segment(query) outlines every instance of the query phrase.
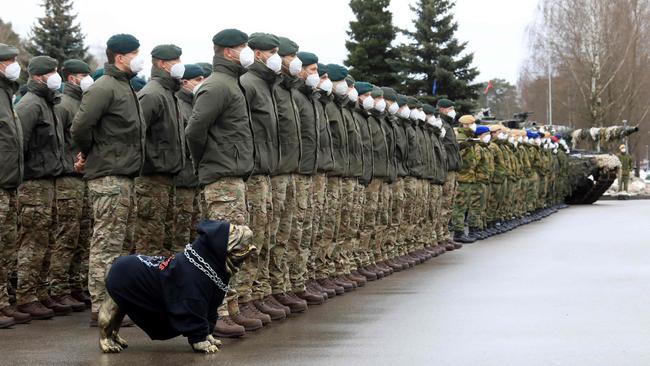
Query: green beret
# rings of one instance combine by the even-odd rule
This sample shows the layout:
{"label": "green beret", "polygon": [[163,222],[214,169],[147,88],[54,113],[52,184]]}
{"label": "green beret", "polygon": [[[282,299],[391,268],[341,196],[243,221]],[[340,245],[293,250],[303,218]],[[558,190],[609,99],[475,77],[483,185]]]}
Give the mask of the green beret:
{"label": "green beret", "polygon": [[374,99],[375,98],[383,97],[383,90],[380,88],[376,86],[373,86],[373,90],[372,90],[371,95]]}
{"label": "green beret", "polygon": [[348,74],[348,70],[344,67],[336,64],[328,64],[327,67],[327,73],[331,81],[335,82],[338,81],[345,79],[345,78]]}
{"label": "green beret", "polygon": [[255,50],[267,51],[279,47],[280,42],[277,36],[267,33],[257,32],[250,35],[248,42],[249,47]]}
{"label": "green beret", "polygon": [[91,72],[90,66],[85,62],[81,60],[75,59],[71,59],[63,62],[62,67],[62,71],[66,72],[70,74],[90,74]]}
{"label": "green beret", "polygon": [[40,76],[55,71],[58,65],[58,61],[52,57],[46,56],[37,56],[32,58],[29,62],[28,67],[28,72],[30,76],[33,75]]}
{"label": "green beret", "polygon": [[203,77],[208,77],[212,73],[212,69],[213,67],[211,63],[205,62],[200,62],[195,64],[199,66],[203,69],[204,73]]}
{"label": "green beret", "polygon": [[350,87],[354,86],[355,80],[353,76],[348,74],[345,79],[345,80],[349,87]]}
{"label": "green beret", "polygon": [[293,41],[285,37],[278,37],[279,41],[279,49],[278,54],[281,56],[285,56],[298,53],[299,47],[294,41]]}
{"label": "green beret", "polygon": [[426,103],[422,105],[422,108],[425,114],[428,114],[433,115],[436,111],[436,109],[431,105]]}
{"label": "green beret", "polygon": [[0,61],[4,61],[12,58],[17,56],[19,52],[17,48],[13,46],[2,43],[0,43]]}
{"label": "green beret", "polygon": [[107,48],[115,53],[120,54],[127,54],[136,50],[139,49],[140,45],[138,39],[133,36],[129,34],[116,34],[109,38],[107,42]]}
{"label": "green beret", "polygon": [[135,91],[139,91],[140,90],[145,86],[146,82],[146,80],[140,77],[137,76],[130,79],[130,83],[132,87]]}
{"label": "green beret", "polygon": [[397,94],[395,90],[389,87],[382,87],[383,94],[385,99],[396,102],[397,100]]}
{"label": "green beret", "polygon": [[397,104],[401,107],[405,105],[407,105],[407,98],[405,95],[399,94],[396,99]]}
{"label": "green beret", "polygon": [[248,35],[245,33],[237,29],[224,29],[213,36],[212,40],[213,44],[218,46],[225,47],[233,47],[238,46],[247,42],[248,40]]}
{"label": "green beret", "polygon": [[174,60],[179,58],[182,54],[182,49],[176,45],[170,44],[164,45],[159,45],[154,48],[151,52],[151,57],[161,60]]}
{"label": "green beret", "polygon": [[318,72],[319,76],[322,76],[328,73],[328,66],[324,64],[320,63],[318,63]]}
{"label": "green beret", "polygon": [[373,85],[367,82],[360,81],[354,83],[354,86],[357,91],[359,95],[362,95],[372,91],[373,89]]}
{"label": "green beret", "polygon": [[196,64],[185,64],[185,70],[183,75],[182,78],[187,80],[192,79],[199,77],[204,76],[204,70],[200,65]]}
{"label": "green beret", "polygon": [[419,102],[416,98],[412,97],[408,96],[410,97],[406,97],[407,101],[407,103],[408,107],[412,109],[417,107],[419,103]]}
{"label": "green beret", "polygon": [[99,68],[95,70],[91,76],[95,81],[100,78],[100,77],[104,75],[104,70],[103,68]]}
{"label": "green beret", "polygon": [[444,99],[444,98],[437,101],[437,107],[440,108],[447,108],[454,107],[454,102],[448,99]]}
{"label": "green beret", "polygon": [[315,54],[308,52],[299,52],[298,51],[297,56],[302,62],[303,66],[311,65],[314,64],[318,63],[318,58]]}

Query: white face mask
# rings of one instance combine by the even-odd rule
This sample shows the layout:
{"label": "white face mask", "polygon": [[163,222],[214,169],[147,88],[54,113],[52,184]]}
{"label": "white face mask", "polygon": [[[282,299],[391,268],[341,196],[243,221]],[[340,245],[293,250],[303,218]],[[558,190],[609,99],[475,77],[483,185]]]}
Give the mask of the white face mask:
{"label": "white face mask", "polygon": [[507,135],[504,133],[499,133],[499,140],[505,140],[507,139]]}
{"label": "white face mask", "polygon": [[475,132],[477,127],[476,123],[472,123],[469,127],[470,127],[470,131],[471,129],[474,133]]}
{"label": "white face mask", "polygon": [[242,67],[247,68],[251,66],[254,62],[254,52],[250,47],[246,46],[239,53],[239,62]]}
{"label": "white face mask", "polygon": [[490,142],[491,138],[491,135],[487,134],[489,135],[485,135],[481,137],[481,141],[486,144]]}
{"label": "white face mask", "polygon": [[383,113],[386,107],[386,103],[384,99],[381,99],[375,103],[375,109],[381,113]]}
{"label": "white face mask", "polygon": [[301,71],[302,67],[302,61],[297,57],[296,57],[290,62],[289,67],[289,72],[291,76],[295,76]]}
{"label": "white face mask", "polygon": [[448,112],[447,115],[448,116],[453,119],[455,118],[456,114],[455,110],[452,110]]}
{"label": "white face mask", "polygon": [[446,133],[447,132],[445,128],[441,128],[440,137],[443,138],[445,137]]}
{"label": "white face mask", "polygon": [[47,78],[47,85],[50,90],[58,90],[61,86],[62,80],[61,76],[57,73],[54,73]]}
{"label": "white face mask", "polygon": [[399,105],[395,102],[393,102],[388,108],[388,112],[392,115],[393,115],[398,111],[399,107]]}
{"label": "white face mask", "polygon": [[319,89],[323,91],[329,95],[332,92],[333,84],[330,79],[326,79],[321,82]]}
{"label": "white face mask", "polygon": [[427,122],[434,127],[439,128],[443,127],[442,126],[442,121],[434,116],[433,115],[427,118]]}
{"label": "white face mask", "polygon": [[520,143],[524,142],[524,138],[521,136],[520,135],[517,139],[518,142]]}
{"label": "white face mask", "polygon": [[177,79],[181,79],[183,76],[185,72],[185,67],[183,63],[176,63],[171,67],[170,72],[170,76]]}
{"label": "white face mask", "polygon": [[409,117],[411,120],[418,120],[419,115],[419,111],[415,109],[411,109],[413,110],[410,110]]}
{"label": "white face mask", "polygon": [[421,121],[425,121],[426,119],[426,114],[422,111],[417,111],[419,112],[418,117],[419,120]]}
{"label": "white face mask", "polygon": [[144,69],[144,64],[145,60],[144,57],[139,54],[137,55],[131,59],[129,66],[133,74],[137,74]]}
{"label": "white face mask", "polygon": [[373,108],[375,103],[374,104],[374,100],[371,96],[367,95],[363,101],[362,105],[364,109],[365,110],[367,111]]}
{"label": "white face mask", "polygon": [[307,77],[305,80],[305,84],[310,87],[312,88],[316,88],[316,87],[320,81],[320,78],[317,73],[315,73],[307,76]]}
{"label": "white face mask", "polygon": [[401,118],[408,119],[410,115],[410,111],[409,107],[405,107],[399,111],[399,115]]}
{"label": "white face mask", "polygon": [[342,96],[346,94],[348,90],[348,86],[346,81],[345,80],[342,80],[335,83],[337,84],[334,87],[334,93],[339,96]]}
{"label": "white face mask", "polygon": [[84,92],[95,82],[91,76],[88,75],[83,78],[80,81],[79,85],[83,93]]}
{"label": "white face mask", "polygon": [[267,67],[271,70],[276,73],[280,73],[282,65],[282,60],[280,56],[276,53],[267,59],[265,63]]}
{"label": "white face mask", "polygon": [[18,79],[20,75],[21,69],[21,68],[18,62],[14,62],[6,66],[4,73],[5,77],[11,81],[14,81]]}
{"label": "white face mask", "polygon": [[512,136],[508,138],[508,142],[512,144],[516,143],[515,142],[514,136],[513,138]]}
{"label": "white face mask", "polygon": [[347,95],[349,100],[352,102],[356,102],[358,98],[358,94],[357,90],[353,88],[353,89],[349,91]]}
{"label": "white face mask", "polygon": [[201,82],[195,86],[194,87],[192,91],[192,92],[195,96],[198,92],[200,87],[202,86],[203,82]]}

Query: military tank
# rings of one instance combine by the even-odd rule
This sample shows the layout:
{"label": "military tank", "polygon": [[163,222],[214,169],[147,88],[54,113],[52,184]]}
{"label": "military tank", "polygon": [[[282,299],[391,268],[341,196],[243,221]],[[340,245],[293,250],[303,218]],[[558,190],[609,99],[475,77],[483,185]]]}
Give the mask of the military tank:
{"label": "military tank", "polygon": [[[545,128],[560,134],[571,148],[569,155],[569,171],[570,193],[565,199],[566,204],[592,204],[602,197],[602,196],[616,180],[621,164],[614,152],[618,150],[618,146],[630,135],[639,131],[638,126],[614,126],[595,128],[576,129],[566,126],[557,125],[549,126],[543,126],[529,120],[530,112],[515,114],[513,119],[499,122],[510,128]],[[487,115],[485,121],[492,121]]]}

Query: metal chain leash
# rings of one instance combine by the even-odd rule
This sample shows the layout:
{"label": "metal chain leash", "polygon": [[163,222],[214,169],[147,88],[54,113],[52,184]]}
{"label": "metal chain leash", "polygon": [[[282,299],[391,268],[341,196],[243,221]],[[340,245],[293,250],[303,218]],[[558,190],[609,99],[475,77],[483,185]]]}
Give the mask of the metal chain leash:
{"label": "metal chain leash", "polygon": [[[194,250],[190,244],[187,244],[184,251],[184,255],[189,261],[192,264],[205,274],[209,278],[216,284],[218,288],[225,292],[228,292],[229,287],[223,283],[223,282],[217,274],[207,262]],[[197,263],[191,256],[195,256],[201,263]]]}

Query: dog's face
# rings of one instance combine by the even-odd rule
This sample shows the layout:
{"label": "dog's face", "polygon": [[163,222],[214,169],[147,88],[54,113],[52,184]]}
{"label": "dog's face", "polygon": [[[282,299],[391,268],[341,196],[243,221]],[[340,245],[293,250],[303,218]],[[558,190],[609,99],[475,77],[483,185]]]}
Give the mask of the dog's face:
{"label": "dog's face", "polygon": [[257,248],[253,245],[251,241],[253,234],[248,226],[230,224],[230,229],[228,245],[228,253],[226,263],[228,272],[232,275],[237,272],[242,262],[248,257],[252,255],[257,255]]}

